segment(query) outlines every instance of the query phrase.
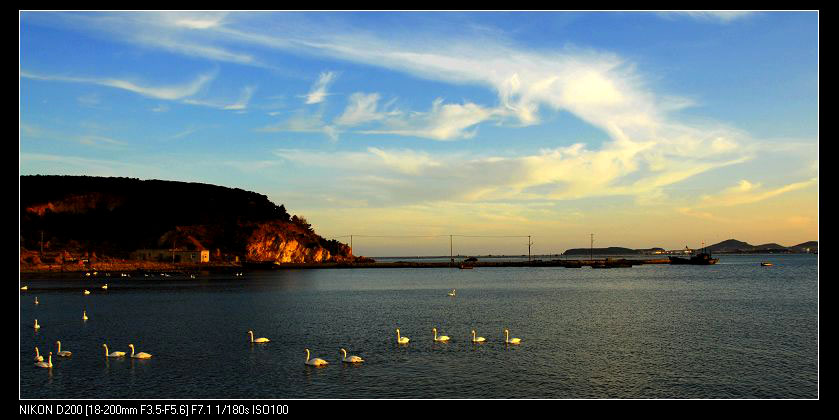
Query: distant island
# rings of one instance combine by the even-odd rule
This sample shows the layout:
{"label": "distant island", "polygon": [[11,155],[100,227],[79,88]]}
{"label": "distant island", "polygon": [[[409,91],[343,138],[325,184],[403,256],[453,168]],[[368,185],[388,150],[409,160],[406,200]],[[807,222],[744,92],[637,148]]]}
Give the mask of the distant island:
{"label": "distant island", "polygon": [[304,216],[290,215],[283,205],[276,205],[264,195],[240,189],[197,183],[112,177],[34,175],[20,177],[20,246],[21,270],[78,270],[123,261],[132,261],[135,267],[153,267],[177,263],[202,263],[209,265],[256,263],[268,264],[295,263],[353,262],[358,259],[347,244],[318,236]]}
{"label": "distant island", "polygon": [[[706,247],[701,249],[712,253],[727,254],[777,253],[818,253],[818,241],[810,241],[787,247],[775,243],[771,243],[759,245],[753,245],[733,239],[729,239]],[[659,247],[644,249],[635,249],[620,247],[608,247],[606,248],[577,248],[566,250],[563,255],[636,255],[669,254],[691,252],[698,251],[695,249],[685,249],[667,250]]]}

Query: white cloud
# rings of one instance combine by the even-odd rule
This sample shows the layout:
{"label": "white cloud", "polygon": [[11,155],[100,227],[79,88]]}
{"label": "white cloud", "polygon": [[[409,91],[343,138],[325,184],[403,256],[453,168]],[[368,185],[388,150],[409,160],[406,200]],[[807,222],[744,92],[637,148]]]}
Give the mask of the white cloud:
{"label": "white cloud", "polygon": [[325,134],[333,141],[337,140],[340,132],[335,126],[327,124],[323,121],[321,114],[310,115],[299,113],[282,122],[257,129],[257,131],[264,132],[292,132],[315,133],[321,133]]}
{"label": "white cloud", "polygon": [[227,15],[227,13],[220,13],[216,12],[202,13],[191,12],[187,13],[179,12],[171,12],[165,14],[172,23],[176,26],[192,29],[209,29],[221,26],[221,23]]}
{"label": "white cloud", "polygon": [[246,109],[256,89],[254,86],[247,86],[242,89],[239,99],[232,103],[227,101],[213,100],[189,99],[185,99],[183,102],[187,104],[205,106],[225,110],[232,110],[241,111]]}
{"label": "white cloud", "polygon": [[724,23],[728,23],[745,18],[754,14],[754,12],[748,11],[720,10],[715,11],[684,11],[662,12],[659,14],[665,17],[680,16],[685,16],[702,21],[708,21]]}
{"label": "white cloud", "polygon": [[393,117],[385,119],[383,128],[363,131],[361,133],[374,134],[393,134],[405,136],[414,136],[438,140],[449,140],[473,137],[477,131],[469,129],[480,123],[489,120],[500,113],[497,109],[486,108],[470,102],[461,104],[446,104],[441,97],[432,102],[432,109],[425,113],[415,112],[407,115]]}
{"label": "white cloud", "polygon": [[306,99],[305,104],[315,104],[323,102],[328,94],[327,89],[330,83],[332,83],[337,76],[335,72],[325,72],[321,73],[317,82],[312,87],[309,93],[305,95]]}
{"label": "white cloud", "polygon": [[818,183],[818,177],[806,180],[797,182],[770,189],[764,188],[761,183],[754,183],[747,180],[741,180],[738,184],[724,190],[718,194],[706,195],[702,196],[697,206],[701,208],[714,207],[727,207],[754,203],[762,201],[790,192],[810,187]]}
{"label": "white cloud", "polygon": [[173,100],[179,100],[193,95],[197,93],[209,82],[216,76],[212,73],[207,73],[199,75],[192,81],[180,85],[158,86],[145,85],[132,81],[122,79],[110,78],[96,78],[74,77],[55,75],[42,75],[25,71],[20,72],[21,77],[37,80],[92,84],[106,86],[130,91],[141,95],[158,99]]}
{"label": "white cloud", "polygon": [[378,103],[380,96],[378,93],[371,93],[367,94],[359,92],[353,94],[348,98],[349,103],[342,114],[333,121],[338,125],[353,126],[372,121],[382,120],[385,116],[385,114],[377,111]]}
{"label": "white cloud", "polygon": [[[438,140],[474,138],[481,123],[489,121],[505,124],[538,125],[544,111],[566,111],[607,133],[611,139],[595,150],[581,144],[550,149],[526,156],[423,155],[424,151],[372,149],[361,152],[315,155],[311,152],[284,152],[284,158],[307,157],[298,162],[312,166],[327,159],[334,168],[336,159],[343,159],[340,165],[350,165],[358,177],[383,178],[395,174],[398,186],[387,192],[403,199],[418,186],[449,179],[457,187],[441,186],[417,192],[418,197],[465,197],[470,200],[497,199],[562,199],[609,195],[660,194],[660,188],[719,167],[745,161],[756,153],[749,136],[725,125],[678,121],[672,112],[694,104],[692,100],[657,92],[634,64],[615,54],[575,48],[527,50],[502,39],[455,39],[426,33],[411,37],[379,37],[355,30],[336,31],[321,25],[310,25],[302,17],[285,21],[282,32],[269,25],[238,25],[226,19],[201,25],[202,19],[180,19],[181,30],[164,31],[172,40],[198,46],[214,47],[220,44],[258,47],[361,63],[445,83],[486,87],[496,94],[497,103],[481,104],[464,99],[459,104],[436,99],[427,112],[390,113],[380,107],[378,93],[357,93],[351,96],[343,113],[327,125],[321,116],[299,115],[260,131],[322,132],[336,139],[340,128],[376,123],[360,133],[414,136]],[[305,96],[305,104],[323,103],[337,74],[324,71]],[[721,19],[736,19],[743,16],[728,14]],[[407,163],[419,159],[417,165]]]}

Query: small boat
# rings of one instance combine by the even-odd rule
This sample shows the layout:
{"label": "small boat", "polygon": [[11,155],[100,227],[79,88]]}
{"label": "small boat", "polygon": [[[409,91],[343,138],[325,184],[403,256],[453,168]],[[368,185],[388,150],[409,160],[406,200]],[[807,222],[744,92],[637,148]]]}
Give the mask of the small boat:
{"label": "small boat", "polygon": [[460,269],[473,269],[473,265],[461,264],[459,266]]}
{"label": "small boat", "polygon": [[760,265],[763,266],[773,266],[774,264],[770,262],[761,262]]}

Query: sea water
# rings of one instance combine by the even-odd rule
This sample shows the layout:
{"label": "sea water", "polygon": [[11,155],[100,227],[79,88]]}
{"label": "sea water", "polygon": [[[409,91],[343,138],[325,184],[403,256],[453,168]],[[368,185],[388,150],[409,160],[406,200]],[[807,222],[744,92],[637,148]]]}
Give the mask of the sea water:
{"label": "sea water", "polygon": [[[20,294],[20,398],[688,398],[818,398],[818,255],[722,255],[715,266],[649,265],[611,269],[528,267],[459,269],[417,268],[280,270],[245,272],[242,277],[205,273],[194,279],[184,276],[120,277],[118,273],[94,278],[26,280],[29,290]],[[51,370],[33,367],[35,345],[46,359],[58,339],[71,358],[54,357]],[[130,351],[128,344],[154,356],[148,360],[105,358],[103,342],[113,351]],[[323,369],[305,366],[306,349],[331,363]],[[366,359],[360,366],[341,363],[339,349]],[[518,345],[505,345],[504,328],[523,341]],[[250,344],[247,332],[272,340],[266,344]],[[449,343],[434,343],[432,329],[452,338]],[[396,327],[411,340],[407,346],[396,344]],[[471,343],[471,330],[487,339],[482,345]],[[773,267],[761,267],[760,261],[773,261]],[[43,327],[34,331],[34,319]],[[90,319],[82,321],[83,309]]]}

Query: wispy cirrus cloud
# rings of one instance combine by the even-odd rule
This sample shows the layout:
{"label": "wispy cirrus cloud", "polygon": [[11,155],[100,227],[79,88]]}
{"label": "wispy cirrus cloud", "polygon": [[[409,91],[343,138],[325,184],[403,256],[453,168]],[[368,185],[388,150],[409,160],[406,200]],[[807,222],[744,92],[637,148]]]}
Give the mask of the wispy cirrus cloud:
{"label": "wispy cirrus cloud", "polygon": [[[243,87],[240,96],[237,100],[232,102],[200,98],[196,97],[216,76],[216,72],[210,72],[198,75],[193,81],[177,85],[158,86],[125,79],[80,77],[57,75],[44,75],[21,70],[21,77],[36,80],[97,85],[126,90],[144,96],[156,99],[176,101],[192,105],[205,106],[225,110],[242,110],[246,109],[256,89],[255,85]],[[88,95],[78,100],[83,104],[90,105],[98,102],[98,96]],[[160,105],[151,110],[155,112],[164,112],[168,110],[168,106]]]}
{"label": "wispy cirrus cloud", "polygon": [[225,110],[231,110],[242,111],[246,109],[253,95],[256,90],[256,86],[247,86],[242,88],[240,96],[237,100],[233,102],[216,100],[198,99],[184,99],[183,102],[187,104],[205,106]]}
{"label": "wispy cirrus cloud", "polygon": [[[568,112],[608,134],[611,139],[594,150],[585,144],[562,145],[525,156],[430,156],[436,165],[419,165],[404,173],[382,164],[386,157],[393,162],[408,161],[424,151],[376,149],[343,156],[363,175],[373,168],[430,180],[440,176],[456,180],[459,188],[438,190],[437,197],[457,196],[466,199],[561,199],[623,194],[631,195],[658,193],[660,188],[713,169],[747,160],[754,155],[749,135],[721,124],[682,122],[673,113],[692,104],[692,100],[658,92],[634,63],[614,53],[569,47],[546,50],[529,50],[499,36],[488,39],[437,37],[429,33],[387,38],[333,26],[310,25],[305,15],[282,21],[282,31],[275,30],[275,24],[257,24],[258,14],[247,24],[239,24],[238,19],[194,19],[181,16],[164,20],[170,30],[164,32],[174,40],[189,45],[251,47],[364,64],[420,78],[457,85],[483,86],[496,94],[496,102],[483,104],[465,99],[457,103],[436,99],[428,111],[388,114],[379,108],[377,94],[352,95],[343,113],[327,123],[322,115],[300,114],[259,131],[323,132],[336,140],[339,130],[370,124],[358,133],[407,136],[436,140],[474,139],[483,122],[522,126],[539,125],[545,112]],[[324,103],[337,73],[323,71],[304,97],[306,104]],[[391,191],[402,198],[404,189]],[[286,151],[283,158],[294,158]]]}
{"label": "wispy cirrus cloud", "polygon": [[377,93],[366,93],[359,92],[351,94],[348,100],[348,104],[342,114],[333,121],[338,125],[353,126],[373,121],[379,121],[385,118],[386,114],[378,110],[378,102],[381,96]]}
{"label": "wispy cirrus cloud", "polygon": [[696,20],[723,23],[728,23],[754,15],[755,12],[747,11],[723,10],[695,10],[693,11],[681,11],[659,12],[659,15],[668,18],[680,17],[681,16],[688,17]]}
{"label": "wispy cirrus cloud", "polygon": [[304,96],[306,99],[305,104],[315,104],[323,102],[329,94],[327,91],[329,85],[334,81],[337,76],[336,72],[322,72],[317,81],[311,88],[308,94]]}
{"label": "wispy cirrus cloud", "polygon": [[336,126],[324,123],[321,112],[313,115],[303,113],[298,113],[281,122],[255,129],[259,132],[289,132],[312,133],[322,133],[326,135],[333,141],[337,140],[340,132]]}
{"label": "wispy cirrus cloud", "polygon": [[412,136],[437,140],[452,140],[475,137],[476,131],[475,126],[500,114],[497,109],[487,108],[471,102],[461,104],[453,103],[445,103],[441,97],[432,102],[431,109],[427,112],[415,112],[405,115],[395,115],[388,118],[382,117],[383,123],[381,128],[360,131],[367,134],[391,134],[405,136]]}
{"label": "wispy cirrus cloud", "polygon": [[180,100],[194,95],[200,91],[205,85],[215,78],[215,72],[201,74],[195,77],[192,81],[177,85],[157,86],[142,83],[124,79],[110,78],[75,77],[71,76],[55,75],[46,75],[25,71],[21,71],[20,76],[26,78],[37,80],[91,84],[105,86],[130,91],[145,96],[157,99],[172,100]]}
{"label": "wispy cirrus cloud", "polygon": [[737,185],[727,188],[718,194],[702,195],[696,207],[700,208],[719,207],[727,207],[754,203],[770,199],[783,194],[813,186],[818,183],[818,178],[812,178],[807,180],[792,183],[775,188],[766,188],[760,183],[756,183],[745,180],[741,180]]}

